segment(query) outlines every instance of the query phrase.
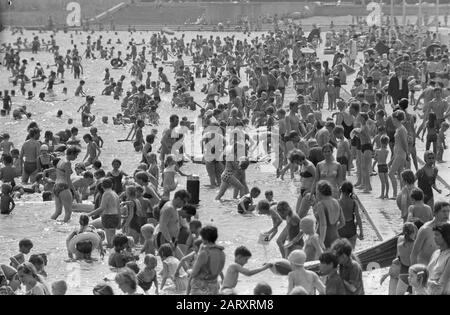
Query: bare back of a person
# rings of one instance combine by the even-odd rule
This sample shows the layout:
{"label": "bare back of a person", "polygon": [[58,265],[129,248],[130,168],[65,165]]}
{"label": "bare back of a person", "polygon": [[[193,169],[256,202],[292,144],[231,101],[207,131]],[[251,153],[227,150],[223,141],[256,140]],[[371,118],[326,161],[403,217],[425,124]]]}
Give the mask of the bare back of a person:
{"label": "bare back of a person", "polygon": [[[171,237],[171,238],[175,238],[178,236],[179,228],[179,218],[178,213],[174,206],[173,206],[171,202],[167,202],[163,207],[161,210],[160,215],[160,224],[165,224]],[[165,222],[161,222],[161,218],[162,218],[164,213],[166,213],[165,218],[170,218]],[[168,240],[166,241],[170,241],[172,240]]]}
{"label": "bare back of a person", "polygon": [[336,224],[340,217],[340,206],[338,201],[333,198],[334,199],[322,200],[321,202],[323,207],[324,206],[328,211],[329,223],[332,225]]}
{"label": "bare back of a person", "polygon": [[434,228],[434,222],[428,222],[421,228],[421,232],[426,234],[424,236],[424,241],[422,246],[419,250],[417,259],[417,263],[428,265],[432,255],[438,248],[435,242],[434,237],[433,226]]}
{"label": "bare back of a person", "polygon": [[103,213],[103,215],[118,215],[119,213],[120,201],[118,196],[115,192],[111,190],[112,191],[105,191],[105,192],[102,197],[102,202],[105,202],[105,209]]}
{"label": "bare back of a person", "polygon": [[30,163],[36,162],[39,156],[40,144],[39,142],[33,139],[26,141],[23,145],[22,149],[24,160],[25,162]]}
{"label": "bare back of a person", "polygon": [[309,295],[315,295],[314,280],[314,276],[312,272],[305,270],[298,270],[290,273],[289,276],[292,279],[293,287],[301,286],[302,287],[307,291]]}

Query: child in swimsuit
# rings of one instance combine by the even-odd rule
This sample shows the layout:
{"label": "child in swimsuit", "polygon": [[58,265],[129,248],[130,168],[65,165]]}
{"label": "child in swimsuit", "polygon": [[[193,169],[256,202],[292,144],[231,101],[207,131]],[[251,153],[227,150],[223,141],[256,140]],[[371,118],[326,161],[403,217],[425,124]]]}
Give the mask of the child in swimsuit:
{"label": "child in swimsuit", "polygon": [[157,274],[155,269],[157,265],[157,260],[155,256],[153,255],[146,255],[144,259],[144,262],[145,268],[137,274],[138,284],[144,291],[147,295],[148,291],[151,289],[153,282],[155,285],[155,289],[156,295],[159,295]]}
{"label": "child in swimsuit", "polygon": [[9,184],[3,184],[1,187],[0,208],[0,214],[4,214],[8,215],[13,211],[15,207],[15,203],[11,195],[11,194],[13,190],[12,186]]}
{"label": "child in swimsuit", "polygon": [[288,275],[288,295],[295,287],[299,286],[303,287],[307,291],[309,295],[315,295],[317,289],[321,295],[325,293],[325,287],[317,274],[304,268],[304,264],[306,261],[306,253],[302,250],[294,250],[289,256],[289,262],[291,263],[292,271]]}
{"label": "child in swimsuit", "polygon": [[154,233],[155,227],[151,224],[146,224],[141,227],[141,233],[144,239],[144,244],[141,253],[149,254],[154,255],[155,253],[155,242]]}
{"label": "child in swimsuit", "polygon": [[158,252],[162,260],[163,264],[163,269],[160,274],[162,275],[161,290],[163,289],[168,279],[171,279],[175,285],[176,291],[180,292],[184,292],[187,288],[188,280],[187,274],[181,269],[177,276],[175,273],[179,264],[179,260],[173,256],[173,250],[169,244],[163,244],[160,248]]}
{"label": "child in swimsuit", "polygon": [[51,168],[52,166],[52,162],[53,158],[54,157],[49,154],[49,150],[48,146],[44,144],[45,145],[42,145],[40,149],[41,154],[42,155],[38,156],[38,171],[40,172]]}
{"label": "child in swimsuit", "polygon": [[344,128],[341,126],[336,126],[333,132],[338,142],[337,146],[336,161],[340,163],[342,168],[343,180],[347,179],[346,178],[347,172],[349,173],[349,163],[351,155],[350,146],[349,142],[348,141],[344,136]]}
{"label": "child in swimsuit", "polygon": [[83,162],[86,167],[91,165],[96,161],[97,161],[101,153],[101,151],[97,144],[94,142],[92,136],[89,134],[84,134],[83,139],[87,145],[86,154],[83,160]]}
{"label": "child in swimsuit", "polygon": [[125,219],[123,226],[123,230],[127,235],[132,236],[135,242],[139,242],[140,236],[141,227],[147,222],[146,213],[142,213],[142,207],[140,203],[137,199],[136,188],[135,186],[128,186],[126,189],[126,201],[121,204],[121,207],[124,207]]}
{"label": "child in swimsuit", "polygon": [[382,136],[380,140],[381,144],[381,148],[375,150],[375,159],[378,165],[378,174],[380,179],[381,185],[381,192],[380,199],[389,199],[388,192],[389,194],[389,185],[388,174],[389,168],[388,170],[387,160],[389,153],[388,147],[389,141],[389,136]]}
{"label": "child in swimsuit", "polygon": [[316,221],[315,221],[314,217],[308,216],[301,219],[300,224],[300,228],[304,233],[303,239],[304,241],[304,249],[306,256],[306,261],[313,261],[318,260],[319,257],[323,252],[325,248],[324,244],[321,244],[319,237],[315,230]]}
{"label": "child in swimsuit", "polygon": [[163,172],[163,189],[164,189],[162,197],[164,199],[170,200],[170,192],[175,191],[178,185],[178,182],[175,177],[178,172],[181,176],[187,176],[189,175],[185,174],[179,170],[177,162],[175,160],[173,155],[169,155],[167,156],[166,157],[166,162],[165,160],[166,167]]}
{"label": "child in swimsuit", "polygon": [[261,192],[259,188],[257,187],[253,187],[250,192],[250,194],[246,195],[245,196],[241,198],[237,207],[238,211],[238,213],[243,214],[250,213],[254,211],[256,207],[257,206],[253,205],[253,200],[259,196]]}

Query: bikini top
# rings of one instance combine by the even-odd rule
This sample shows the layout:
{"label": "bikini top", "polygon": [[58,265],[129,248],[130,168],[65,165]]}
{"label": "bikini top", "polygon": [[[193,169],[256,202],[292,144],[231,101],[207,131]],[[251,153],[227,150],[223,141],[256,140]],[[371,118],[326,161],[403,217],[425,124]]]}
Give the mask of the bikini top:
{"label": "bikini top", "polygon": [[304,178],[312,178],[314,175],[307,171],[302,171],[301,173],[300,171],[300,176]]}

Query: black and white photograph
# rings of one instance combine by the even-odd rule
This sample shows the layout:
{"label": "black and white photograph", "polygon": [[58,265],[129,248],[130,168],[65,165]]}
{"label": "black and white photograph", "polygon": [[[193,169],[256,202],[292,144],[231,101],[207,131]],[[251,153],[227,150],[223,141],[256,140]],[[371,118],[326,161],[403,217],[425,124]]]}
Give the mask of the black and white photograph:
{"label": "black and white photograph", "polygon": [[0,0],[0,295],[135,295],[168,298],[166,311],[210,312],[223,311],[291,312],[295,304],[275,296],[298,295],[450,295],[450,139],[450,0],[279,0]]}

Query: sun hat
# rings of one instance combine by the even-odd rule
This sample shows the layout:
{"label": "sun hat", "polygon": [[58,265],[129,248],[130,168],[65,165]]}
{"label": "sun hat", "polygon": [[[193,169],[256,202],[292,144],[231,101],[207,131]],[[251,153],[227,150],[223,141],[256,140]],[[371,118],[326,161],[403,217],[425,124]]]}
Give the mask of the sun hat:
{"label": "sun hat", "polygon": [[306,261],[306,255],[304,251],[302,250],[294,250],[289,256],[288,258],[289,262],[293,265],[299,266],[303,266]]}
{"label": "sun hat", "polygon": [[47,145],[43,144],[42,146],[41,144],[40,151],[48,151],[49,149]]}

